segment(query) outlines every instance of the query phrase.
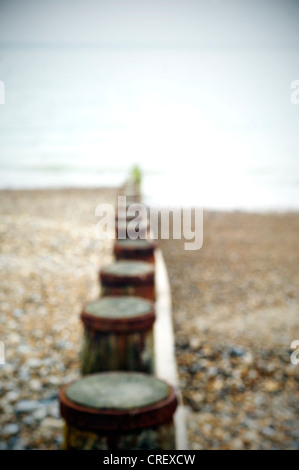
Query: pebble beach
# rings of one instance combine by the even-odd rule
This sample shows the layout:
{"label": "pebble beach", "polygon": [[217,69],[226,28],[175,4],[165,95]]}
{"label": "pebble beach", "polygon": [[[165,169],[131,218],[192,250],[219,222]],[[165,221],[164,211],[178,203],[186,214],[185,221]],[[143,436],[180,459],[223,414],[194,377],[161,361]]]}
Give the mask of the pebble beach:
{"label": "pebble beach", "polygon": [[190,449],[229,449],[236,450],[251,449],[299,449],[299,364],[291,364],[291,342],[299,338],[299,274],[298,270],[299,258],[298,241],[299,213],[256,214],[237,212],[204,212],[203,245],[199,251],[184,251],[183,240],[161,240],[160,244],[168,270],[172,290],[173,316],[176,341],[176,355],[183,398],[186,406],[188,433]]}
{"label": "pebble beach", "polygon": [[[180,392],[185,406],[189,449],[299,449],[299,366],[291,363],[291,342],[299,338],[299,293],[298,251],[299,213],[272,213],[264,214],[204,211],[204,240],[202,248],[196,251],[184,251],[184,240],[158,240],[168,271],[172,293],[173,321]],[[99,203],[115,204],[117,188],[51,190],[1,191],[0,260],[1,291],[0,339],[5,345],[5,364],[0,365],[0,450],[38,449],[51,450],[61,449],[63,429],[58,407],[58,394],[60,387],[80,377],[80,355],[82,328],[79,317],[84,303],[99,296],[98,270],[112,261],[113,240],[99,240],[96,235],[95,209]]]}

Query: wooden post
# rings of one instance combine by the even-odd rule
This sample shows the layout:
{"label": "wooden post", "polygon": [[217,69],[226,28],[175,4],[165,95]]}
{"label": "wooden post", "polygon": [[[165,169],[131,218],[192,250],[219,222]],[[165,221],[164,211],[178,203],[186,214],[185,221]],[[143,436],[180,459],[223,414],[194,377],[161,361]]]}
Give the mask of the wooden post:
{"label": "wooden post", "polygon": [[113,248],[113,252],[115,257],[117,261],[124,260],[132,260],[143,261],[147,262],[154,263],[154,254],[157,244],[150,240],[144,240],[140,239],[134,240],[127,239],[125,240],[120,240],[116,241]]}
{"label": "wooden post", "polygon": [[82,373],[86,374],[103,371],[121,370],[126,371],[139,371],[153,374],[154,367],[153,324],[155,320],[154,303],[139,297],[125,296],[105,297],[86,304],[80,316],[84,326],[84,331],[82,351]]}
{"label": "wooden post", "polygon": [[100,269],[99,278],[101,285],[101,296],[122,295],[130,295],[142,297],[154,301],[155,299],[155,293],[154,270],[153,264],[141,261],[118,261]]}
{"label": "wooden post", "polygon": [[59,398],[61,415],[65,421],[65,433],[62,448],[66,450],[175,450],[175,431],[173,421],[173,416],[177,406],[177,398],[173,387],[165,382],[150,375],[140,373],[118,372],[108,372],[88,375],[69,385],[64,386],[60,392]]}

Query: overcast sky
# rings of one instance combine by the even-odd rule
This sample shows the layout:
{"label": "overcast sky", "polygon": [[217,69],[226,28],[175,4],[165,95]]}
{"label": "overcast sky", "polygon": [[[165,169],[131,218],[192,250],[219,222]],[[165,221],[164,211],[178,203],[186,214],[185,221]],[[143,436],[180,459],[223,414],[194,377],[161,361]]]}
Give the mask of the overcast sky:
{"label": "overcast sky", "polygon": [[91,43],[116,45],[127,44],[139,46],[215,46],[220,45],[235,46],[297,47],[299,43],[299,31],[298,24],[299,2],[295,0],[91,0],[52,0],[48,2],[39,0],[0,0],[0,43],[73,43],[82,44]]}

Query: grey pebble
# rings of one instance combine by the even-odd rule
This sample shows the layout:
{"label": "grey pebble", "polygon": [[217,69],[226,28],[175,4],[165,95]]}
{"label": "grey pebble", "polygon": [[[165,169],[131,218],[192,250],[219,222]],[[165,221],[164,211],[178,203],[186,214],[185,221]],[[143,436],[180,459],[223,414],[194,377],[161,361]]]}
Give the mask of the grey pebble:
{"label": "grey pebble", "polygon": [[19,379],[24,380],[28,380],[30,377],[29,371],[28,371],[27,367],[23,365],[19,370],[19,375],[18,373]]}
{"label": "grey pebble", "polygon": [[16,413],[27,413],[32,412],[38,408],[40,407],[40,406],[39,402],[31,400],[22,400],[18,402],[15,408]]}
{"label": "grey pebble", "polygon": [[30,358],[26,363],[27,367],[34,368],[38,368],[42,366],[43,365],[43,361],[36,358]]}
{"label": "grey pebble", "polygon": [[47,414],[52,417],[57,418],[61,417],[60,416],[58,402],[47,406]]}
{"label": "grey pebble", "polygon": [[17,439],[13,444],[11,448],[11,450],[25,450],[27,448],[28,444],[29,443],[22,439]]}
{"label": "grey pebble", "polygon": [[261,432],[264,435],[268,437],[270,437],[274,435],[275,435],[275,430],[271,427],[264,427]]}
{"label": "grey pebble", "polygon": [[213,377],[217,376],[218,372],[218,368],[216,367],[209,367],[207,370],[207,376]]}
{"label": "grey pebble", "polygon": [[11,391],[10,391],[6,394],[5,399],[9,402],[14,402],[20,397],[20,393],[19,390],[13,390]]}
{"label": "grey pebble", "polygon": [[244,354],[244,349],[242,347],[236,346],[238,347],[234,347],[230,348],[230,356],[233,357],[242,357]]}
{"label": "grey pebble", "polygon": [[24,314],[24,310],[17,308],[13,310],[13,315],[15,318],[19,318],[23,316]]}
{"label": "grey pebble", "polygon": [[24,417],[22,421],[26,426],[31,426],[36,422],[34,418],[33,419],[32,415],[28,415]]}
{"label": "grey pebble", "polygon": [[39,408],[35,410],[32,414],[32,418],[37,421],[40,421],[44,419],[47,415],[47,407],[45,406],[40,406]]}
{"label": "grey pebble", "polygon": [[19,431],[19,426],[15,423],[12,423],[5,425],[1,432],[1,435],[6,436],[11,436],[17,434]]}

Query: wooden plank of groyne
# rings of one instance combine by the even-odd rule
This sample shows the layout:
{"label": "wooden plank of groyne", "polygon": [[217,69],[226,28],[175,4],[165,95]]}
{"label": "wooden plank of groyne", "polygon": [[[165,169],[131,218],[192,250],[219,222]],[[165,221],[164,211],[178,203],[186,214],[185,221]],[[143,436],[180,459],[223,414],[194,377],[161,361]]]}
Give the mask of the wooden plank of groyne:
{"label": "wooden plank of groyne", "polygon": [[[154,326],[155,366],[156,376],[166,381],[174,386],[178,389],[178,379],[175,352],[175,345],[172,321],[171,292],[166,268],[161,250],[157,249],[155,252],[155,271],[156,293],[156,320]],[[176,450],[188,450],[188,443],[186,425],[185,411],[180,394],[178,392],[179,401],[179,405],[174,416],[176,433]]]}

